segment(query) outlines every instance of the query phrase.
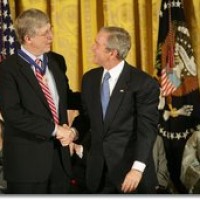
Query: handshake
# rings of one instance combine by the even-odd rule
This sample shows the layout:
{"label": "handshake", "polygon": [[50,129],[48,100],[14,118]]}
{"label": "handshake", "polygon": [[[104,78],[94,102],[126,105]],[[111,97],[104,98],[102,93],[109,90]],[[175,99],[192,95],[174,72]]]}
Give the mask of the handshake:
{"label": "handshake", "polygon": [[71,156],[75,153],[80,157],[82,157],[82,153],[81,152],[83,151],[82,147],[83,149],[82,145],[75,144],[74,142],[77,138],[78,140],[78,134],[76,130],[70,127],[66,124],[62,125],[64,126],[56,125],[57,132],[56,130],[56,139],[58,139],[62,145],[63,146],[67,146],[69,145],[70,152]]}
{"label": "handshake", "polygon": [[78,138],[78,134],[75,129],[74,129],[70,127],[66,124],[62,125],[64,126],[56,125],[56,139],[58,139],[62,145],[63,146],[67,146]]}

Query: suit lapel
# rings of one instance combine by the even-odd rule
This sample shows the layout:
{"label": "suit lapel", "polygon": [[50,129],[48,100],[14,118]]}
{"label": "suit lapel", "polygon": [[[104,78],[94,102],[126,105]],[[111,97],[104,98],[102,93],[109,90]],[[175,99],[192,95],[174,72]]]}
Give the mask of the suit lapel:
{"label": "suit lapel", "polygon": [[96,113],[96,117],[95,117],[97,121],[95,122],[99,123],[99,127],[103,127],[103,114],[101,102],[101,83],[103,72],[103,68],[100,68],[100,69],[97,74],[98,75],[94,76],[93,75],[94,81],[93,80],[94,84],[93,87],[92,87],[94,91],[93,92],[94,96],[93,94],[93,99],[95,103],[94,109],[94,113]]}
{"label": "suit lapel", "polygon": [[22,67],[20,69],[21,71],[24,76],[24,77],[29,83],[32,87],[35,92],[41,100],[42,103],[49,109],[48,103],[39,84],[35,76],[30,64],[21,58],[19,57],[18,61],[20,66]]}
{"label": "suit lapel", "polygon": [[61,96],[62,90],[61,86],[63,86],[61,85],[66,83],[61,83],[60,76],[59,77],[60,72],[59,74],[58,69],[59,65],[58,67],[56,63],[52,58],[51,60],[51,56],[48,55],[48,60],[49,58],[48,63],[48,67],[52,74],[54,78],[56,85],[57,91],[59,96]]}
{"label": "suit lapel", "polygon": [[112,122],[116,115],[119,108],[120,107],[123,100],[124,96],[125,95],[128,88],[128,83],[130,80],[130,72],[128,66],[127,68],[127,64],[125,64],[124,68],[116,84],[111,96],[107,111],[104,121],[104,125],[105,131],[105,133],[109,126]]}
{"label": "suit lapel", "polygon": [[[67,83],[63,82],[63,79],[59,78],[61,77],[60,74],[59,67],[57,63],[56,63],[54,59],[52,59],[51,54],[47,54],[48,56],[48,68],[49,70],[52,74],[55,82],[58,95],[60,97],[62,97],[66,94],[65,92],[64,89],[66,87],[61,87]],[[61,98],[59,100],[59,104],[58,104],[60,123],[63,119],[65,123],[68,121],[66,114],[67,113],[63,110],[67,108],[62,104],[62,102]],[[62,117],[66,116],[65,117],[65,118]],[[63,93],[64,93],[65,93],[64,95]]]}

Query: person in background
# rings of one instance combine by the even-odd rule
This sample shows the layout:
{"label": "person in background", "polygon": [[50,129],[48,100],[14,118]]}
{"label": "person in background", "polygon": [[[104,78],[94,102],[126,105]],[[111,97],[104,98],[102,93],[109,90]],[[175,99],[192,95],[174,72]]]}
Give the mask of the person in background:
{"label": "person in background", "polygon": [[125,59],[131,47],[131,38],[129,34],[125,29],[118,27],[102,27],[97,36],[92,49],[94,54],[94,62],[100,65],[100,67],[90,70],[83,76],[81,93],[83,110],[81,110],[80,115],[76,117],[72,125],[80,135],[86,132],[90,132],[89,148],[88,155],[85,146],[76,144],[72,144],[77,154],[82,158],[87,157],[86,172],[86,184],[90,193],[101,193],[105,194],[110,193],[156,193],[155,189],[157,182],[152,153],[153,146],[157,135],[158,118],[159,86],[155,80],[149,75],[127,63]]}
{"label": "person in background", "polygon": [[41,194],[52,193],[57,194],[68,193],[70,186],[71,169],[69,144],[77,138],[76,133],[71,129],[67,128],[68,119],[66,109],[76,109],[79,105],[79,94],[71,91],[68,83],[68,79],[65,74],[66,66],[63,56],[50,51],[51,44],[53,38],[51,25],[48,16],[43,12],[34,8],[23,11],[17,18],[15,22],[15,28],[18,39],[21,46],[17,54],[12,55],[0,63],[0,109],[5,122],[3,145],[3,161],[5,177],[7,184],[7,193],[18,194]]}
{"label": "person in background", "polygon": [[185,146],[182,158],[181,167],[181,172],[180,179],[186,188],[189,194],[200,194],[200,131],[194,131],[193,133],[187,141]]}
{"label": "person in background", "polygon": [[4,126],[4,122],[2,117],[0,113],[0,194],[3,193],[7,192],[6,191],[7,186],[6,182],[4,178],[3,167],[3,155],[2,151],[3,145],[3,136]]}
{"label": "person in background", "polygon": [[168,170],[167,165],[167,161],[164,146],[163,140],[161,136],[159,135],[157,135],[156,141],[155,141],[153,149],[153,157],[155,165],[156,173],[157,173],[158,183],[159,184],[156,188],[158,194],[169,194],[170,192],[170,179]]}

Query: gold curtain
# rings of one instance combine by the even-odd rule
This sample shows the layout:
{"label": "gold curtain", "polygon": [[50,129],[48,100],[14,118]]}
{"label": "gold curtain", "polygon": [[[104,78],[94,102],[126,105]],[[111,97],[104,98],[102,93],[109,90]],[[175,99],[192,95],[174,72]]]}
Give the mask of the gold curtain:
{"label": "gold curtain", "polygon": [[[70,85],[73,90],[80,90],[81,80],[82,75],[90,69],[95,67],[91,60],[92,56],[91,47],[94,41],[96,35],[100,27],[106,25],[119,26],[123,27],[129,31],[132,37],[132,47],[127,59],[129,63],[145,71],[153,76],[156,52],[159,20],[159,13],[161,0],[13,0],[9,0],[12,15],[14,19],[22,11],[29,8],[38,8],[46,12],[50,17],[54,32],[54,41],[52,46],[52,50],[61,54],[65,57],[68,68],[67,74],[70,81]],[[200,0],[183,0],[185,7],[185,13],[188,27],[190,31],[192,43],[198,68],[200,67],[200,41],[199,37],[200,31]],[[200,69],[198,73],[200,78]]]}

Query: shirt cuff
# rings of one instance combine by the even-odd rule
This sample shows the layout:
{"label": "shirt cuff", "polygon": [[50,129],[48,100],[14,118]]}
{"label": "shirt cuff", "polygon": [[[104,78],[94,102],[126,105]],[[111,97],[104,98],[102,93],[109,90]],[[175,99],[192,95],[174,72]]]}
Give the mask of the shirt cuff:
{"label": "shirt cuff", "polygon": [[143,173],[145,169],[146,165],[143,163],[139,161],[135,161],[133,164],[131,169],[133,169],[139,171]]}
{"label": "shirt cuff", "polygon": [[56,135],[57,130],[57,126],[55,124],[54,132],[53,130],[52,136],[55,137]]}
{"label": "shirt cuff", "polygon": [[82,159],[83,155],[83,147],[84,146],[80,145],[80,151],[78,153],[76,150],[76,154],[78,155],[78,157]]}
{"label": "shirt cuff", "polygon": [[74,141],[75,141],[79,138],[79,134],[76,128],[72,127],[69,129],[76,134],[75,135]]}

